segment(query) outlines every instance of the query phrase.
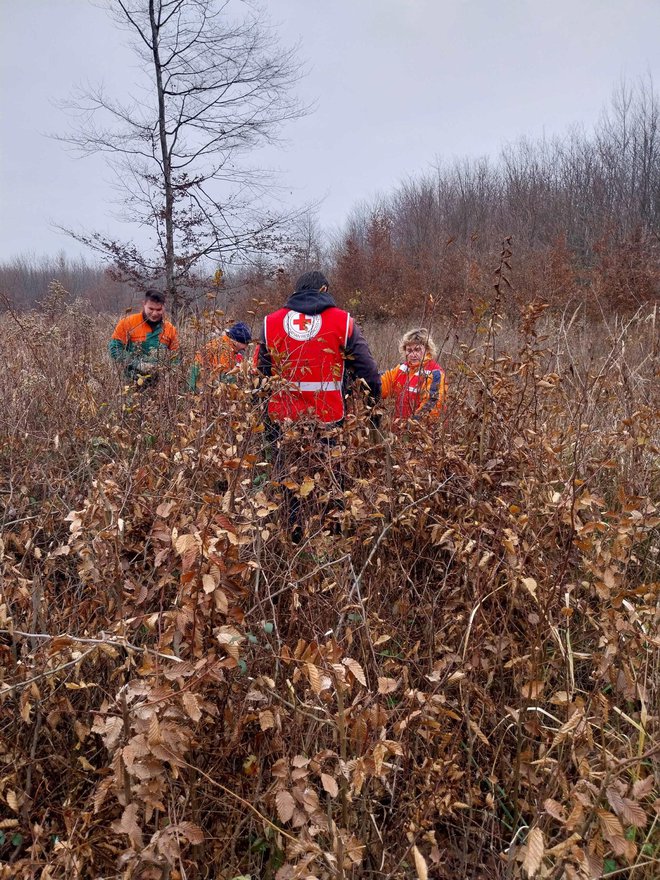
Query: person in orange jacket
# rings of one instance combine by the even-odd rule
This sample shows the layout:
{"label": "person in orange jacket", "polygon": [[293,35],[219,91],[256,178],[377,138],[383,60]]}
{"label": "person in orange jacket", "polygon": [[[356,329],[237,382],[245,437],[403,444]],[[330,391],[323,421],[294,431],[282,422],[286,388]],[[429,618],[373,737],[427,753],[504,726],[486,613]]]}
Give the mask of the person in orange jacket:
{"label": "person in orange jacket", "polygon": [[171,322],[164,317],[165,295],[160,289],[146,289],[142,310],[121,319],[116,326],[108,346],[111,358],[122,365],[128,378],[133,379],[148,377],[153,381],[157,376],[159,368],[163,361],[176,362],[178,358],[179,341],[176,329]]}
{"label": "person in orange jacket", "polygon": [[248,326],[242,322],[237,322],[221,335],[210,340],[201,351],[197,352],[189,381],[189,388],[194,391],[197,387],[201,372],[206,373],[206,381],[217,381],[227,383],[232,383],[236,381],[236,374],[243,361],[243,358],[251,340],[251,332]]}
{"label": "person in orange jacket", "polygon": [[434,359],[437,351],[434,341],[425,327],[407,331],[399,342],[399,349],[404,361],[381,376],[383,398],[394,398],[394,418],[419,420],[421,418],[437,419],[443,408],[446,391],[445,371]]}

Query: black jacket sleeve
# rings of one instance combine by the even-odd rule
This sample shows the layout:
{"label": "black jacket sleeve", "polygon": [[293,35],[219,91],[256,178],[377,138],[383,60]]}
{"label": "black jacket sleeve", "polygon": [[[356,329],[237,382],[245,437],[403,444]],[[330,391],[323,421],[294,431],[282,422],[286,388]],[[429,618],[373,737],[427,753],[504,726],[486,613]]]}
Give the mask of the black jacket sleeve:
{"label": "black jacket sleeve", "polygon": [[272,376],[272,358],[263,338],[259,342],[258,346],[257,363],[257,368],[260,373],[265,376]]}
{"label": "black jacket sleeve", "polygon": [[381,381],[379,371],[368,344],[358,325],[354,323],[352,332],[348,337],[345,351],[347,368],[353,376],[366,382],[369,388],[371,396],[374,402],[381,398]]}

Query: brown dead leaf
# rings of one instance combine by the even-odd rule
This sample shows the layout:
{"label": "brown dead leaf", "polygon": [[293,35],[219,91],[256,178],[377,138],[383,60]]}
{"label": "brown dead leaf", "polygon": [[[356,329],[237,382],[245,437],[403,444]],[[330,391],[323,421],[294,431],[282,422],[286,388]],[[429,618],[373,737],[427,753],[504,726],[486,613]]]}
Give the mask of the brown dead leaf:
{"label": "brown dead leaf", "polygon": [[177,537],[175,543],[175,549],[178,555],[182,556],[182,563],[183,571],[189,570],[194,564],[199,554],[199,547],[195,536],[190,534],[184,534]]}
{"label": "brown dead leaf", "polygon": [[93,801],[94,813],[98,813],[102,806],[113,783],[112,776],[109,776],[100,783],[94,795]]}
{"label": "brown dead leaf", "polygon": [[320,695],[322,688],[322,679],[321,672],[318,667],[311,663],[306,663],[305,668],[311,687],[315,694]]}
{"label": "brown dead leaf", "polygon": [[282,790],[276,793],[276,804],[279,820],[283,823],[290,821],[293,815],[295,808],[295,801],[292,795],[288,791]]}
{"label": "brown dead leaf", "polygon": [[184,707],[189,717],[196,722],[200,720],[202,716],[202,713],[196,696],[189,691],[185,691],[182,698]]}
{"label": "brown dead leaf", "polygon": [[228,600],[226,595],[223,590],[219,589],[215,589],[213,595],[215,607],[218,612],[226,615],[228,612]]}
{"label": "brown dead leaf", "polygon": [[641,828],[646,826],[648,818],[646,813],[642,806],[634,800],[622,796],[620,791],[615,786],[609,786],[606,791],[607,798],[610,805],[619,818],[626,824]]}
{"label": "brown dead leaf", "polygon": [[536,601],[537,597],[537,581],[533,578],[527,577],[525,578],[521,578],[521,582],[524,587]]}
{"label": "brown dead leaf", "polygon": [[545,855],[550,858],[561,858],[569,852],[574,845],[582,839],[580,834],[574,832],[570,837],[562,841],[546,851]]}
{"label": "brown dead leaf", "polygon": [[643,779],[635,781],[632,788],[632,797],[637,800],[642,799],[652,793],[654,786],[654,778],[652,775],[648,775]]}
{"label": "brown dead leaf", "polygon": [[127,834],[134,849],[141,849],[143,844],[142,837],[142,832],[137,822],[138,806],[136,803],[131,803],[125,807],[121,820],[112,824],[112,829],[117,833],[122,833]]}
{"label": "brown dead leaf", "polygon": [[383,695],[395,692],[399,685],[399,680],[386,677],[378,677],[378,693]]}
{"label": "brown dead leaf", "polygon": [[470,728],[483,744],[490,747],[489,741],[479,726],[476,722],[469,718],[468,719],[468,723]]}
{"label": "brown dead leaf", "polygon": [[527,699],[537,699],[542,694],[544,687],[544,682],[539,680],[534,680],[526,683],[522,686],[521,691],[522,696]]}
{"label": "brown dead leaf", "polygon": [[523,868],[530,878],[535,876],[538,872],[541,866],[545,850],[543,833],[540,828],[535,827],[530,830],[525,847],[525,854],[523,862]]}
{"label": "brown dead leaf", "polygon": [[217,628],[215,632],[216,638],[219,644],[223,646],[229,655],[234,659],[238,661],[239,657],[239,647],[245,639],[235,627],[226,625]]}
{"label": "brown dead leaf", "polygon": [[193,845],[199,845],[203,843],[204,839],[204,832],[199,826],[189,821],[184,821],[173,827],[188,840],[189,843]]}
{"label": "brown dead leaf", "polygon": [[582,721],[584,716],[582,711],[576,711],[558,730],[554,737],[550,748],[553,749],[567,739],[570,733],[575,730]]}
{"label": "brown dead leaf", "polygon": [[426,861],[416,845],[414,845],[412,849],[414,862],[418,880],[428,880],[428,870]]}
{"label": "brown dead leaf", "polygon": [[324,790],[332,797],[336,797],[339,791],[337,782],[335,778],[325,773],[321,773],[321,780]]}
{"label": "brown dead leaf", "polygon": [[148,741],[151,746],[163,743],[158,718],[154,713],[150,721],[148,731]]}
{"label": "brown dead leaf", "polygon": [[366,678],[363,670],[360,664],[352,658],[344,658],[342,662],[351,673],[357,681],[365,687],[367,686]]}
{"label": "brown dead leaf", "polygon": [[588,868],[588,874],[591,880],[600,880],[603,874],[604,866],[604,860],[601,852],[596,852],[591,843],[587,848],[582,850],[585,857]]}
{"label": "brown dead leaf", "polygon": [[175,501],[171,500],[171,501],[162,502],[156,509],[156,515],[162,519],[166,519],[169,515],[175,505]]}
{"label": "brown dead leaf", "polygon": [[566,823],[566,814],[563,806],[554,799],[549,798],[545,800],[543,805],[546,812],[554,818],[563,823]]}
{"label": "brown dead leaf", "polygon": [[615,854],[620,856],[625,854],[626,846],[626,842],[623,828],[619,819],[613,814],[605,810],[599,809],[597,813],[603,835],[610,843]]}

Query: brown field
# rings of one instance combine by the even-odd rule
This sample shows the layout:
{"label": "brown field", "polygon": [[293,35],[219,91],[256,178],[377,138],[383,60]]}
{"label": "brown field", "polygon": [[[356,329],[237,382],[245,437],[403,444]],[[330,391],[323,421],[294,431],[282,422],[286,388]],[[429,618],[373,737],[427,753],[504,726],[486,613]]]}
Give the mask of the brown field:
{"label": "brown field", "polygon": [[[15,880],[301,878],[627,878],[647,880],[660,876],[660,509],[660,329],[652,306],[625,320],[591,323],[579,312],[552,319],[532,305],[513,329],[484,307],[474,327],[433,325],[450,386],[446,416],[440,424],[367,428],[360,401],[352,404],[335,460],[316,456],[307,434],[294,438],[287,492],[300,495],[306,520],[305,540],[293,546],[262,430],[261,403],[249,379],[195,396],[184,391],[185,365],[164,378],[151,393],[126,390],[104,352],[113,321],[53,297],[40,312],[2,315],[0,402],[0,877]],[[399,326],[365,324],[381,367],[395,364]],[[190,351],[195,330],[183,332]]]}

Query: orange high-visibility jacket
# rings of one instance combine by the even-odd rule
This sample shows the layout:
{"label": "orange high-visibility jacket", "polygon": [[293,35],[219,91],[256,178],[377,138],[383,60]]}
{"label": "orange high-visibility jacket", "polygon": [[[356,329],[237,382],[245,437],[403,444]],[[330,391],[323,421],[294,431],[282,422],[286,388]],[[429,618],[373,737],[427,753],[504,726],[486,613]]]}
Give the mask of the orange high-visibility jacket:
{"label": "orange high-visibility jacket", "polygon": [[169,320],[165,319],[155,326],[149,325],[141,311],[127,316],[121,319],[116,326],[111,339],[111,353],[120,346],[112,346],[112,342],[121,343],[126,353],[138,353],[147,355],[159,347],[164,347],[172,351],[177,351],[179,347],[178,335],[176,330]]}
{"label": "orange high-visibility jacket", "polygon": [[433,419],[437,418],[442,410],[446,392],[445,373],[438,363],[428,358],[417,367],[410,367],[405,362],[381,375],[383,398],[395,397],[395,417],[400,418],[414,418],[425,415]]}
{"label": "orange high-visibility jacket", "polygon": [[208,371],[211,377],[216,378],[219,374],[227,373],[241,363],[243,355],[235,351],[227,334],[225,333],[220,337],[212,339],[196,354],[195,362]]}
{"label": "orange high-visibility jacket", "polygon": [[189,380],[189,386],[191,390],[196,390],[200,377],[207,383],[221,382],[230,384],[236,381],[235,373],[236,369],[243,361],[243,353],[235,351],[227,332],[220,336],[212,339],[196,354]]}

